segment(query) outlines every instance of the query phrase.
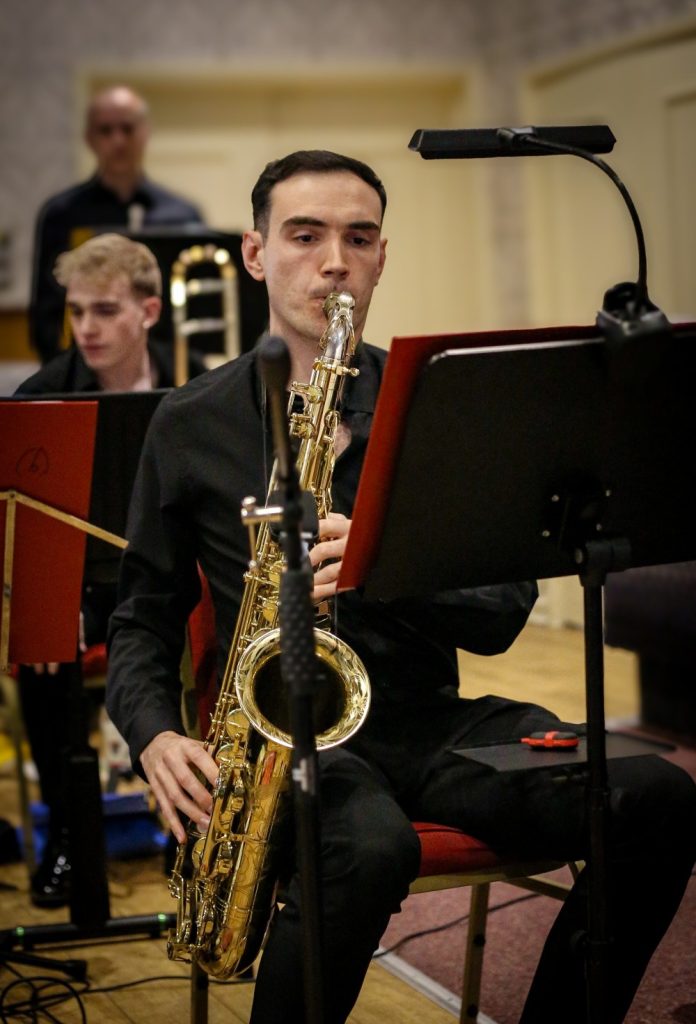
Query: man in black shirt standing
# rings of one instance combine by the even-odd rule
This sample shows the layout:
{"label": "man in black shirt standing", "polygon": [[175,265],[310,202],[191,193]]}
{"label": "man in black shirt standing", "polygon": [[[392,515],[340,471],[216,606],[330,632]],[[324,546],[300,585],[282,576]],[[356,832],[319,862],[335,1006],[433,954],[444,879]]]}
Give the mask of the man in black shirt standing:
{"label": "man in black shirt standing", "polygon": [[147,105],[141,97],[123,85],[101,91],[90,102],[86,115],[85,138],[96,159],[95,173],[91,178],[48,199],[41,208],[36,220],[32,276],[30,311],[30,340],[44,363],[59,351],[63,323],[64,291],[53,278],[53,266],[58,255],[85,239],[76,236],[79,230],[123,226],[135,232],[143,226],[168,226],[202,222],[201,213],[195,205],[149,180],[143,171],[145,151],[150,131]]}
{"label": "man in black shirt standing", "polygon": [[[271,332],[285,337],[292,358],[291,379],[307,382],[325,323],[321,307],[328,292],[347,290],[355,297],[356,378],[347,378],[332,485],[333,511],[319,525],[319,541],[310,552],[316,601],[334,600],[335,631],[360,656],[370,675],[373,701],[365,724],[345,745],[320,752],[321,870],[325,957],[325,1021],[343,1024],[357,998],[373,952],[392,913],[397,912],[419,867],[419,847],[411,820],[439,821],[477,835],[499,852],[524,858],[581,859],[588,850],[583,787],[545,771],[504,773],[454,755],[452,748],[518,739],[532,731],[563,728],[557,717],[541,707],[490,696],[472,700],[458,697],[457,647],[488,655],[506,650],[524,625],[537,593],[531,582],[457,590],[428,597],[371,602],[360,591],[337,592],[337,581],[386,355],[361,339],[371,298],[385,265],[386,241],[380,235],[387,194],[373,170],[356,160],[323,151],[298,152],[266,166],[253,191],[254,229],[244,234],[242,251],[248,272],[268,287]],[[252,352],[168,395],[153,419],[135,487],[120,586],[121,602],[111,619],[107,707],[129,745],[134,765],[149,780],[163,814],[179,842],[185,838],[179,812],[206,829],[218,767],[202,744],[186,736],[181,720],[179,670],[185,623],[200,594],[198,564],[206,574],[215,606],[220,666],[224,664],[241,598],[249,552],[239,510],[245,495],[266,496],[272,456],[272,432],[254,356]],[[621,1022],[648,961],[681,900],[696,853],[696,787],[684,771],[653,757],[611,761],[610,875],[613,943],[610,956],[607,1024]],[[548,939],[522,1018],[528,1024],[586,1024],[583,955],[576,937],[586,929],[586,883],[583,873],[565,903]],[[254,1024],[293,1024],[304,1019],[300,889],[288,848],[282,910],[275,917],[260,964],[251,1019]]]}

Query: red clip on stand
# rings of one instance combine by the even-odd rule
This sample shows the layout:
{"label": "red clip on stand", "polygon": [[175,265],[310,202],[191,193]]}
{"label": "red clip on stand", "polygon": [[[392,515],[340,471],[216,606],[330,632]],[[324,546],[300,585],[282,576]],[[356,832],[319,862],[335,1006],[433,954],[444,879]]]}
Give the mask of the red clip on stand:
{"label": "red clip on stand", "polygon": [[577,734],[570,731],[563,731],[554,730],[546,732],[534,732],[530,736],[522,738],[520,742],[527,744],[532,750],[539,749],[547,750],[550,749],[560,749],[577,748],[579,741]]}

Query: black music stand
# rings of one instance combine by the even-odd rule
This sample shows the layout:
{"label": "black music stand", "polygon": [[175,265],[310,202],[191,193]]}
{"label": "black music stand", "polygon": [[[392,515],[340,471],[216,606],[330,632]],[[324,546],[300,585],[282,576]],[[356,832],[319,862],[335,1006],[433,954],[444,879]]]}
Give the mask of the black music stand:
{"label": "black music stand", "polygon": [[[14,949],[31,950],[41,945],[136,935],[161,937],[174,922],[174,914],[137,915],[123,918],[111,918],[105,862],[106,856],[97,752],[89,744],[79,653],[75,651],[80,591],[75,612],[69,616],[71,633],[67,639],[59,638],[63,649],[74,651],[75,667],[69,682],[69,738],[65,767],[69,814],[68,829],[72,869],[69,923],[17,927],[0,932],[0,959],[12,959]],[[92,482],[89,502],[91,523],[74,516],[67,517],[48,506],[33,502],[34,511],[63,521],[68,527],[88,536],[83,583],[115,581],[125,529],[130,494],[147,426],[166,389],[148,392],[110,393],[101,392],[72,394],[18,396],[5,402],[19,407],[36,402],[37,415],[48,406],[68,412],[81,404],[98,404],[93,470],[88,461],[85,474]],[[63,439],[58,422],[46,462],[54,463],[66,445],[77,448],[74,438]],[[31,661],[69,660],[52,649],[32,656]],[[36,449],[32,434],[25,439],[12,437],[18,451]],[[74,976],[84,978],[84,961],[68,962]],[[38,959],[38,965],[61,969],[60,963]],[[15,565],[15,575],[24,571],[20,560]],[[81,438],[86,453],[92,451],[85,438]],[[27,499],[20,495],[19,504],[27,504]],[[31,963],[24,953],[19,958]]]}
{"label": "black music stand", "polygon": [[[608,799],[604,726],[602,588],[607,573],[634,566],[696,558],[696,465],[686,449],[694,427],[692,384],[696,368],[696,328],[691,325],[617,349],[591,328],[569,330],[395,340],[386,369],[354,511],[354,522],[338,586],[364,584],[367,597],[387,599],[463,587],[578,574],[584,589],[588,751],[587,787],[590,823],[588,965],[588,1003],[597,1022],[603,1021],[605,949],[609,940],[605,899],[605,827]],[[495,766],[509,768],[509,747],[500,746]],[[374,498],[375,483],[386,499]]]}

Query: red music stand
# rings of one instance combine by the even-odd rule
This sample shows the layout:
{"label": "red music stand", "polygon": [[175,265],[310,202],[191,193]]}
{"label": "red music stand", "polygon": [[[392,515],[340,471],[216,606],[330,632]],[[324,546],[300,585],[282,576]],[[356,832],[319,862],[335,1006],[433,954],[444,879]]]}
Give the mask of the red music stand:
{"label": "red music stand", "polygon": [[9,663],[67,662],[75,659],[86,537],[93,528],[85,521],[89,508],[97,412],[97,403],[34,403],[2,402],[0,406],[0,435],[4,438],[0,458],[0,547],[3,563],[2,614],[0,628],[0,667],[6,669]]}
{"label": "red music stand", "polygon": [[[86,521],[91,498],[98,406],[95,401],[0,401],[0,434],[4,440],[0,456],[0,547],[3,569],[3,588],[0,621],[0,670],[13,663],[77,662],[73,686],[80,688],[78,633],[87,534],[123,549],[127,543],[122,538]],[[74,877],[70,901],[71,922],[47,926],[17,927],[0,933],[0,957],[21,959],[25,954],[9,953],[16,946],[32,950],[37,944],[137,934],[159,937],[170,923],[170,915],[161,914],[111,919],[105,869],[105,848],[97,754],[89,745],[83,723],[70,729],[75,746],[67,760],[72,821],[85,824],[79,843],[71,841]],[[68,962],[68,973],[84,978],[84,961]]]}

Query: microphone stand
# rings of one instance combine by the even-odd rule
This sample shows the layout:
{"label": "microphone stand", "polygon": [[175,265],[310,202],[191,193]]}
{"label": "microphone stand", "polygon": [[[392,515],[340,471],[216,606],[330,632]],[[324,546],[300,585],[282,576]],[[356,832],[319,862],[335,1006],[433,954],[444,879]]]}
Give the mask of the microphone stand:
{"label": "microphone stand", "polygon": [[306,553],[309,533],[303,527],[305,505],[290,441],[286,411],[286,387],[290,373],[290,358],[286,343],[278,337],[269,337],[260,344],[259,357],[268,396],[277,466],[277,477],[282,508],[280,537],[286,563],[281,579],[279,617],[281,644],[281,676],[290,693],[290,715],[293,750],[292,777],[300,880],[304,982],[307,1024],[323,1024],[323,996],[322,925],[319,861],[318,765],[312,712],[316,685],[316,660],[314,634],[314,608],[311,598],[313,575]]}

